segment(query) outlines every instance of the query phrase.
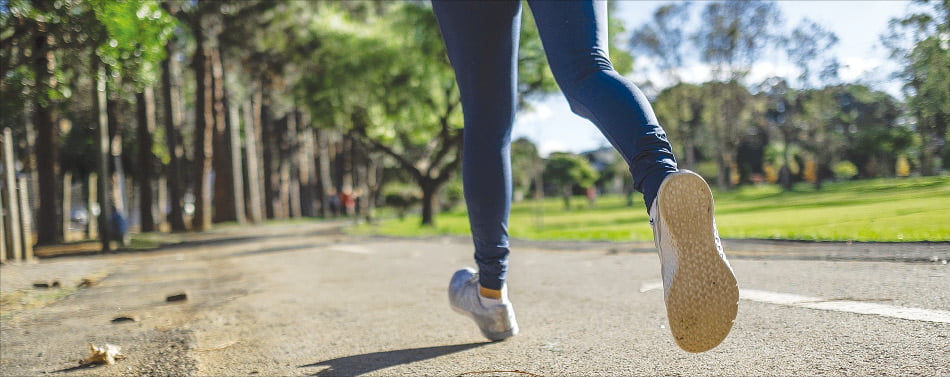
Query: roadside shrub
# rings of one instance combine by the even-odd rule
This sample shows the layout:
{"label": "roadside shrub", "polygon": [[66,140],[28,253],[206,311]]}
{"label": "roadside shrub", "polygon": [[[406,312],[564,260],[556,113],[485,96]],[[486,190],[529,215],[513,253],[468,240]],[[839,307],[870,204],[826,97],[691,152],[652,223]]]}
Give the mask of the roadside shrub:
{"label": "roadside shrub", "polygon": [[839,162],[834,165],[833,170],[834,176],[839,180],[849,180],[856,176],[858,172],[857,168],[852,162],[844,160]]}
{"label": "roadside shrub", "polygon": [[419,196],[412,193],[404,192],[389,192],[384,195],[385,204],[395,209],[399,218],[403,219],[413,207],[420,203],[421,199]]}

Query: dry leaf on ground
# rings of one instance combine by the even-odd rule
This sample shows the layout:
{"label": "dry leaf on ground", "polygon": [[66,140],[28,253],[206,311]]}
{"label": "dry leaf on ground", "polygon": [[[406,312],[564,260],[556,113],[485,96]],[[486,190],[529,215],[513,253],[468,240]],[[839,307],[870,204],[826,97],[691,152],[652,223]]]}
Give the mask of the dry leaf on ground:
{"label": "dry leaf on ground", "polygon": [[107,343],[101,347],[91,344],[89,346],[91,351],[89,356],[85,359],[81,361],[81,364],[106,364],[110,365],[115,363],[116,360],[125,358],[125,355],[121,354],[121,347]]}

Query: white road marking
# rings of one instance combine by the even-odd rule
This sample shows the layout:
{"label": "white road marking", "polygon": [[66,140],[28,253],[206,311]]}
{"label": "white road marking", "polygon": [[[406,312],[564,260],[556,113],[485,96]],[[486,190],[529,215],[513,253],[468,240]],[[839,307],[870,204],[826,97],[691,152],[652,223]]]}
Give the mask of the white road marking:
{"label": "white road marking", "polygon": [[781,305],[814,309],[854,313],[912,320],[942,323],[950,323],[950,311],[904,307],[866,302],[843,300],[834,300],[790,294],[747,289],[740,289],[740,299]]}
{"label": "white road marking", "polygon": [[[904,307],[874,303],[845,300],[839,300],[805,296],[794,294],[774,292],[750,289],[740,289],[740,299],[771,304],[796,307],[870,315],[877,315],[886,317],[928,322],[945,323],[950,323],[950,311]],[[641,284],[640,293],[662,289],[662,282],[648,282]]]}
{"label": "white road marking", "polygon": [[640,289],[638,290],[642,293],[663,288],[663,285],[661,281],[655,281],[653,282],[648,282],[642,283]]}

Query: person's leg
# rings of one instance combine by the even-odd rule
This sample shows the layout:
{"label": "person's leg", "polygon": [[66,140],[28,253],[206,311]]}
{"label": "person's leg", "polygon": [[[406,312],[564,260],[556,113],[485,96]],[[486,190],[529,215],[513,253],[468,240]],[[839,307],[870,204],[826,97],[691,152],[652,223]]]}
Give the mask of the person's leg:
{"label": "person's leg", "polygon": [[481,2],[459,1],[433,1],[433,6],[459,86],[464,116],[464,137],[462,157],[463,185],[475,250],[475,258],[479,268],[479,281],[482,287],[500,291],[506,278],[509,249],[507,226],[511,197],[510,136],[516,110],[517,53],[520,24],[521,6],[518,0],[500,1],[495,0]]}
{"label": "person's leg", "polygon": [[492,340],[501,340],[517,334],[518,328],[511,302],[507,299],[505,283],[509,250],[507,224],[511,198],[510,138],[516,108],[517,55],[521,7],[519,0],[474,2],[441,1],[435,0],[433,6],[459,86],[464,117],[464,134],[462,163],[464,192],[468,211],[478,272],[468,268],[457,271],[449,282],[449,305],[456,311],[473,319],[486,337]]}
{"label": "person's leg", "polygon": [[552,72],[574,112],[592,121],[620,153],[628,164],[634,180],[635,189],[643,193],[647,209],[651,206],[661,183],[668,174],[678,171],[670,144],[647,99],[635,85],[614,71],[608,57],[607,4],[602,1],[557,1],[529,0]]}
{"label": "person's leg", "polygon": [[607,5],[600,1],[550,2],[535,0],[530,2],[552,71],[575,112],[593,121],[626,160],[634,177],[635,187],[644,194],[661,260],[665,299],[671,331],[680,347],[691,352],[701,352],[719,345],[730,331],[737,313],[738,293],[736,279],[724,254],[716,229],[711,191],[705,181],[695,173],[677,170],[671,147],[646,98],[635,86],[612,69],[607,52]]}

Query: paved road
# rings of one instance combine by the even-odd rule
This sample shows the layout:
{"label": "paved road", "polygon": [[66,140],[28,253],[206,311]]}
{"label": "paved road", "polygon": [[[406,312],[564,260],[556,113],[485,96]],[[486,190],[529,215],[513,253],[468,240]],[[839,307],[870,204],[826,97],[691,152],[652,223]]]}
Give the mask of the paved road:
{"label": "paved road", "polygon": [[[445,289],[450,275],[457,268],[471,264],[470,245],[461,237],[415,240],[342,236],[334,223],[224,230],[195,241],[154,252],[50,259],[34,265],[0,267],[2,288],[7,296],[32,280],[55,278],[70,286],[84,275],[106,277],[93,287],[82,289],[53,304],[41,308],[6,310],[0,324],[0,375],[179,375],[453,376],[734,375],[866,375],[871,374],[950,375],[950,256],[950,244],[877,245],[814,244],[728,241],[743,297],[734,331],[720,347],[700,355],[679,351],[666,327],[658,260],[650,244],[515,242],[509,288],[523,333],[504,342],[486,343],[472,323],[448,309]],[[128,358],[108,367],[76,368],[76,361],[86,355],[88,343],[120,345]],[[165,296],[181,291],[189,295],[185,302],[165,303]],[[135,322],[111,323],[118,316],[135,317]]]}

